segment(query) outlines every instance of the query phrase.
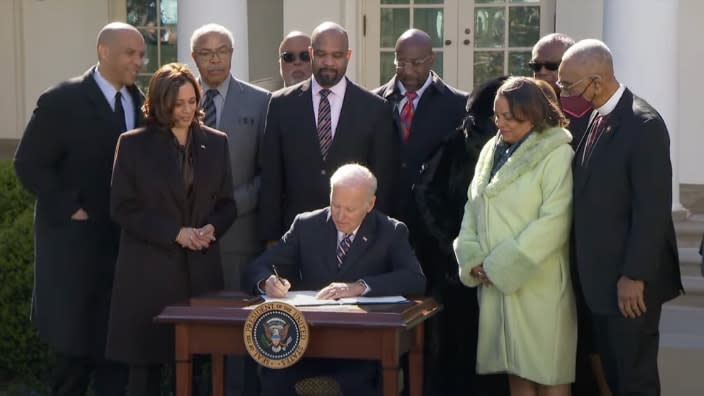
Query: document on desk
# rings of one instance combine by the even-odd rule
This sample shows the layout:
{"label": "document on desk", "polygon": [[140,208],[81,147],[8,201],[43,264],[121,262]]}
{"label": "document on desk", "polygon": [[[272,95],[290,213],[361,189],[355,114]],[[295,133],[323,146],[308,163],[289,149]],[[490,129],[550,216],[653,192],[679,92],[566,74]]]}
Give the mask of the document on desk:
{"label": "document on desk", "polygon": [[316,299],[317,291],[289,291],[287,297],[283,298],[276,298],[264,296],[265,302],[282,302],[300,307],[305,306],[341,305],[385,304],[402,303],[409,301],[404,297],[400,296],[368,297],[361,296],[357,297],[342,298],[336,300]]}

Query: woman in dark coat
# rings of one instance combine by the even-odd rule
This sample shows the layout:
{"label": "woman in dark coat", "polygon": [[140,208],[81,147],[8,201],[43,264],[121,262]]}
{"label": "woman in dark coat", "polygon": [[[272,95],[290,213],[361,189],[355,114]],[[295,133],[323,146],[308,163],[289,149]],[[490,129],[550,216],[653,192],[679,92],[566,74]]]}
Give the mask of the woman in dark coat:
{"label": "woman in dark coat", "polygon": [[167,305],[187,301],[188,297],[223,288],[223,280],[217,238],[227,230],[236,216],[226,135],[201,124],[202,114],[199,108],[201,94],[197,81],[185,65],[173,63],[162,66],[152,77],[144,107],[148,126],[121,134],[118,141],[112,178],[111,215],[122,228],[112,299],[107,350],[109,358],[130,364],[128,396],[159,394],[162,364],[173,361],[174,347],[173,329],[167,325],[153,323],[153,319]]}

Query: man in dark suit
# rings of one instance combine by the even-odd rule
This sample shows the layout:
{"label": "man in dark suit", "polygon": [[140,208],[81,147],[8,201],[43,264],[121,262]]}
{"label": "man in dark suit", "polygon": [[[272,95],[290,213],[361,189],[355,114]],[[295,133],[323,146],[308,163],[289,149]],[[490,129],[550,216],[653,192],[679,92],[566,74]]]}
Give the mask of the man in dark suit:
{"label": "man in dark suit", "polygon": [[[398,207],[398,218],[408,225],[412,244],[428,279],[426,294],[433,296],[444,305],[444,310],[426,324],[425,378],[424,383],[426,395],[465,393],[471,389],[474,376],[467,369],[466,361],[476,355],[476,330],[478,315],[476,292],[463,286],[457,279],[457,263],[451,250],[443,250],[424,225],[422,212],[415,199],[416,185],[420,180],[423,165],[445,140],[457,130],[464,118],[467,94],[457,90],[443,82],[431,69],[435,60],[430,35],[418,29],[409,29],[398,38],[395,48],[396,73],[390,81],[373,92],[387,99],[393,106],[391,116],[395,122],[401,155],[401,168]],[[457,344],[456,339],[474,336],[474,340]]]}
{"label": "man in dark suit", "polygon": [[573,164],[574,190],[574,254],[581,289],[591,314],[597,352],[601,354],[609,386],[615,395],[660,395],[657,357],[659,338],[658,327],[662,304],[679,295],[682,289],[677,249],[671,213],[671,168],[668,130],[658,112],[615,79],[611,53],[605,43],[591,39],[578,42],[565,52],[559,71],[559,84],[563,96],[578,95],[589,101],[596,110],[592,115],[586,136],[577,148]]}
{"label": "man in dark suit", "polygon": [[[231,64],[234,40],[231,32],[219,24],[207,24],[195,30],[191,36],[192,56],[198,69],[204,94],[202,102],[204,113],[210,116],[203,121],[209,126],[227,133],[235,200],[238,215],[231,227],[219,240],[225,286],[225,290],[242,290],[244,269],[263,249],[263,245],[256,235],[257,202],[260,185],[259,167],[257,158],[263,134],[270,92],[235,78],[231,73]],[[256,383],[247,379],[256,378],[255,372],[243,375],[242,357],[227,358],[227,395],[256,394]],[[249,366],[253,371],[256,367],[252,360]],[[251,388],[246,393],[244,388]]]}
{"label": "man in dark suit", "polygon": [[16,173],[23,185],[36,196],[35,227],[35,276],[32,317],[41,337],[56,351],[57,359],[51,385],[53,395],[84,395],[92,378],[96,395],[123,395],[127,373],[126,367],[104,360],[106,333],[113,275],[119,240],[119,230],[109,217],[110,178],[115,147],[119,134],[140,125],[143,97],[134,84],[143,62],[144,42],[140,33],[132,26],[122,23],[110,23],[101,30],[97,39],[98,64],[84,74],[50,89],[41,95],[18,148],[15,158]]}
{"label": "man in dark suit", "polygon": [[[339,168],[330,179],[331,193],[329,207],[297,215],[288,231],[277,244],[255,261],[249,270],[251,290],[273,297],[284,297],[289,290],[320,290],[318,298],[333,299],[358,296],[421,295],[426,283],[420,265],[409,244],[407,230],[404,224],[374,210],[377,180],[368,169],[358,164],[348,164]],[[296,381],[309,376],[324,375],[334,376],[346,395],[373,395],[378,393],[378,366],[377,362],[319,359],[305,359],[288,369],[273,370],[264,368],[262,374],[262,384],[265,395],[290,395]],[[273,264],[278,268],[280,277],[272,272]]]}
{"label": "man in dark suit", "polygon": [[330,174],[341,165],[350,162],[359,162],[369,167],[379,179],[378,208],[387,214],[392,207],[399,164],[398,154],[399,150],[388,108],[388,103],[347,79],[345,74],[350,55],[347,32],[340,26],[329,21],[317,26],[312,35],[312,46],[309,50],[313,66],[313,78],[274,93],[269,106],[262,152],[262,182],[259,207],[266,208],[258,217],[260,237],[264,240],[277,241],[291,223],[296,214],[326,206],[330,191],[328,183]]}

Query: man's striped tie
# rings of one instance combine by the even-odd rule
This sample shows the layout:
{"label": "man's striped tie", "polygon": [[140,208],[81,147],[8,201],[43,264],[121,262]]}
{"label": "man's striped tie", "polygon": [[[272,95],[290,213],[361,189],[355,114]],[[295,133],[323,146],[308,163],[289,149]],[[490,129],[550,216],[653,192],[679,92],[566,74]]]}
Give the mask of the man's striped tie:
{"label": "man's striped tie", "polygon": [[206,91],[206,95],[203,102],[204,118],[203,123],[209,127],[216,128],[217,118],[216,107],[214,101],[214,97],[220,93],[215,89],[210,89]]}
{"label": "man's striped tie", "polygon": [[338,269],[342,267],[343,262],[346,255],[349,250],[352,243],[352,233],[348,233],[350,234],[345,234],[343,238],[338,245],[336,253]]}
{"label": "man's striped tie", "polygon": [[317,130],[320,143],[321,152],[323,159],[326,159],[327,154],[332,143],[331,118],[331,114],[330,103],[327,97],[331,92],[329,89],[321,89],[319,93],[321,97],[319,102]]}

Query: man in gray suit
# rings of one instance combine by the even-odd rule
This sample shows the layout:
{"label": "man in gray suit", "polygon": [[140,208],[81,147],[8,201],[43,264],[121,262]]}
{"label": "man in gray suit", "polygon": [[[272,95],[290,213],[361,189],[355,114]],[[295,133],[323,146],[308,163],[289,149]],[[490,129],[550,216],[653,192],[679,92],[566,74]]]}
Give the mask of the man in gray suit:
{"label": "man in gray suit", "polygon": [[[234,193],[238,216],[229,230],[220,240],[225,290],[241,290],[242,273],[249,262],[253,260],[263,249],[263,245],[256,237],[257,198],[260,184],[257,156],[261,139],[263,135],[270,92],[234,78],[231,74],[231,63],[234,41],[231,32],[221,25],[207,24],[194,31],[191,38],[192,55],[200,74],[200,81],[204,91],[202,107],[205,113],[204,123],[228,134]],[[240,382],[242,378],[255,378],[256,375],[243,376],[237,373],[227,376]],[[228,396],[235,387],[240,389],[244,385],[228,381]]]}

